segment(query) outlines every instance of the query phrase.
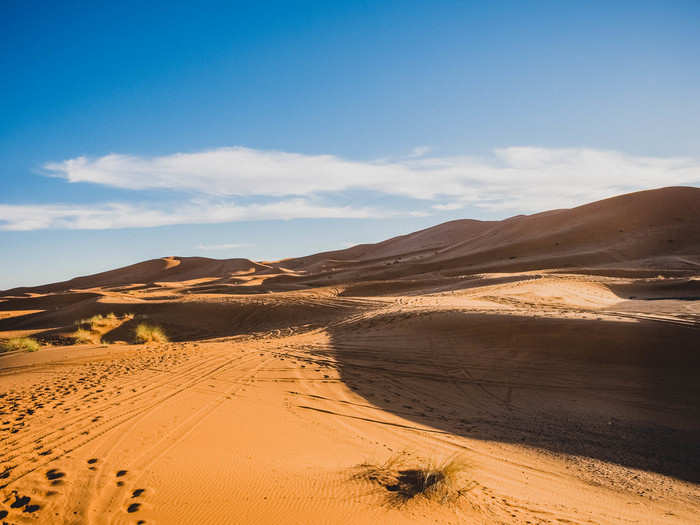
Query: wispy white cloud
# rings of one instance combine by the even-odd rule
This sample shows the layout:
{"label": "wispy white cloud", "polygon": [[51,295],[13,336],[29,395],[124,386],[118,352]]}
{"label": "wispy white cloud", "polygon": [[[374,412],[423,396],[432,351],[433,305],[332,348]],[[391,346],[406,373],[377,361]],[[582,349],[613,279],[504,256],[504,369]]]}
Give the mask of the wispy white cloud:
{"label": "wispy white cloud", "polygon": [[94,205],[69,205],[65,204],[31,205],[0,205],[0,230],[24,231],[42,229],[108,229],[153,227],[180,224],[200,224],[255,220],[314,218],[377,218],[390,216],[393,212],[364,208],[355,208],[347,206],[332,206],[320,205],[304,199],[296,198],[271,203],[240,206],[228,201],[199,199],[156,208],[145,204],[110,203]]}
{"label": "wispy white cloud", "polygon": [[467,203],[465,202],[452,202],[445,204],[436,204],[431,207],[434,209],[440,211],[451,211],[464,208]]}
{"label": "wispy white cloud", "polygon": [[196,246],[197,249],[204,250],[227,250],[253,246],[252,244],[246,243],[225,243],[223,244],[200,244]]}
{"label": "wispy white cloud", "polygon": [[430,153],[431,149],[429,146],[418,146],[414,148],[413,149],[409,155],[410,158],[420,157],[425,156],[429,151]]}
{"label": "wispy white cloud", "polygon": [[[332,155],[312,155],[234,147],[194,153],[184,153],[155,157],[143,157],[113,154],[93,159],[82,157],[45,164],[48,173],[72,182],[87,182],[132,190],[165,189],[217,196],[262,196],[280,198],[328,195],[348,190],[361,190],[430,201],[428,208],[436,210],[454,210],[466,204],[489,209],[528,212],[576,205],[628,191],[673,185],[700,185],[700,160],[680,157],[641,157],[618,152],[581,148],[556,149],[532,147],[512,147],[497,149],[485,157],[465,156],[438,157],[412,155],[404,159],[360,162],[343,159]],[[420,148],[413,153],[424,155],[428,151]]]}

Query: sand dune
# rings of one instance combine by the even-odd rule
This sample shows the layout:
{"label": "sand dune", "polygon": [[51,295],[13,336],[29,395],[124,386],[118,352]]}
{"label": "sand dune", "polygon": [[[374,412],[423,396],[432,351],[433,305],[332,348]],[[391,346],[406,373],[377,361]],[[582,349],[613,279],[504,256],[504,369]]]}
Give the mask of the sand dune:
{"label": "sand dune", "polygon": [[[11,523],[521,523],[694,523],[700,510],[700,353],[700,188],[667,188],[621,196],[576,208],[494,221],[455,221],[376,244],[275,262],[168,257],[50,285],[10,290],[0,294],[0,339],[30,334],[45,344],[38,352],[13,351],[0,354],[0,521]],[[426,464],[456,456],[466,463],[449,498],[397,497],[402,483]],[[142,323],[161,326],[171,341],[136,345],[135,327]],[[94,342],[75,344],[76,327],[90,327],[92,315],[98,318]],[[400,456],[387,483],[365,472]]]}
{"label": "sand dune", "polygon": [[458,220],[375,244],[360,245],[348,249],[274,262],[254,262],[247,259],[218,260],[198,257],[170,257],[147,261],[122,268],[44,286],[19,288],[5,291],[5,295],[41,294],[65,291],[203,280],[209,287],[229,285],[224,291],[231,292],[230,285],[249,283],[253,275],[261,277],[257,291],[285,289],[291,287],[417,276],[434,273],[444,276],[487,272],[559,269],[568,271],[583,269],[615,275],[624,269],[639,275],[694,275],[700,266],[700,188],[670,187],[627,194],[571,209],[557,210],[526,216],[521,215],[501,221]]}
{"label": "sand dune", "polygon": [[362,245],[345,250],[283,261],[286,267],[311,272],[336,267],[401,264],[400,272],[393,269],[384,273],[419,274],[434,271],[463,271],[470,274],[479,271],[516,271],[552,268],[592,268],[599,267],[697,271],[700,260],[698,241],[700,237],[700,188],[673,187],[627,194],[571,209],[550,211],[528,216],[517,216],[501,221],[483,221],[464,220],[449,222],[425,230],[372,245]]}
{"label": "sand dune", "polygon": [[218,260],[199,257],[167,257],[159,259],[154,259],[122,268],[88,276],[74,278],[68,281],[38,287],[24,288],[18,288],[7,291],[12,294],[37,293],[52,293],[74,289],[106,288],[160,282],[177,282],[216,277],[221,278],[258,271],[268,270],[265,266],[246,259],[236,259]]}

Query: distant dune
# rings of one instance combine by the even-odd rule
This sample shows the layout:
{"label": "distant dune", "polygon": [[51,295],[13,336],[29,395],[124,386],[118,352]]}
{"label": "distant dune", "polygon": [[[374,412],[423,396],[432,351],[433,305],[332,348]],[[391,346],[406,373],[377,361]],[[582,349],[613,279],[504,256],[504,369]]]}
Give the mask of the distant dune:
{"label": "distant dune", "polygon": [[[553,210],[532,215],[521,215],[500,221],[457,220],[375,244],[360,245],[348,249],[282,261],[285,266],[312,274],[332,270],[361,268],[377,277],[414,275],[431,272],[465,273],[546,269],[598,268],[613,269],[695,271],[700,267],[700,187],[670,187],[627,194],[570,209]],[[381,269],[399,263],[400,269]]]}
{"label": "distant dune", "polygon": [[181,282],[207,278],[221,285],[238,283],[240,274],[253,274],[271,277],[260,281],[258,291],[273,290],[369,280],[401,279],[438,273],[443,277],[484,272],[521,271],[551,269],[568,270],[585,270],[613,275],[655,275],[665,272],[674,275],[692,274],[700,269],[700,187],[669,187],[626,194],[570,209],[553,210],[531,215],[520,215],[499,221],[456,220],[374,244],[362,244],[347,249],[271,262],[256,262],[246,259],[219,260],[200,257],[170,257],[152,260],[113,270],[47,285],[6,290],[5,295],[58,292],[67,290],[113,287],[160,282]]}
{"label": "distant dune", "polygon": [[77,277],[67,281],[33,287],[22,287],[6,291],[11,294],[24,293],[51,293],[75,289],[88,289],[100,287],[111,287],[160,282],[177,282],[194,280],[207,277],[226,276],[252,272],[263,272],[270,268],[250,260],[241,258],[221,260],[199,257],[167,257],[142,262],[121,268],[87,276]]}

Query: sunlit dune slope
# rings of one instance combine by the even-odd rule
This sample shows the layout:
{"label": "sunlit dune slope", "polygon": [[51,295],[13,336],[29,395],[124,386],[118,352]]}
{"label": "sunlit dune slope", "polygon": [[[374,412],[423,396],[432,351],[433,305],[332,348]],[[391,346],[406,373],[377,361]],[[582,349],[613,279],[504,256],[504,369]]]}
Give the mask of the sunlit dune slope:
{"label": "sunlit dune slope", "polygon": [[361,268],[386,276],[403,276],[438,271],[464,273],[483,271],[518,271],[535,269],[580,268],[695,270],[700,266],[700,188],[670,187],[627,194],[570,209],[555,210],[531,215],[520,215],[500,221],[483,221],[464,220],[454,221],[378,243],[284,261],[285,266],[313,274],[322,271],[338,271]]}
{"label": "sunlit dune slope", "polygon": [[221,277],[256,271],[263,272],[270,269],[264,265],[243,258],[221,260],[199,257],[167,257],[158,259],[149,260],[125,267],[92,275],[79,277],[66,281],[42,286],[18,288],[7,291],[13,294],[30,293],[51,293],[75,289],[83,289],[125,286],[139,283],[166,282],[178,282],[202,278]]}

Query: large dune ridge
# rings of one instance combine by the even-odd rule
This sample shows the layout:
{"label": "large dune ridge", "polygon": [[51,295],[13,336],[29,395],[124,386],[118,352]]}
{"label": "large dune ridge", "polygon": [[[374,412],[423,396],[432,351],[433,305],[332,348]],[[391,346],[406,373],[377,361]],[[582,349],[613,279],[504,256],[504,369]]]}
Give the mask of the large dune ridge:
{"label": "large dune ridge", "polygon": [[[315,278],[355,281],[373,277],[403,277],[434,272],[445,274],[556,269],[591,269],[600,271],[633,270],[640,272],[695,273],[700,265],[700,187],[670,187],[627,194],[570,209],[555,210],[531,215],[520,215],[500,221],[457,220],[374,244],[365,244],[342,250],[272,262],[256,262],[246,259],[219,260],[200,257],[168,257],[142,262],[126,267],[48,285],[7,290],[5,294],[58,292],[68,290],[132,285],[136,283],[177,282],[206,278],[219,278],[219,282],[236,283],[238,276],[251,273],[262,274],[283,273],[276,280],[305,282]],[[361,271],[360,275],[347,275],[353,271]]]}
{"label": "large dune ridge", "polygon": [[[0,353],[0,523],[519,523],[695,523],[700,507],[700,187],[671,187],[627,194],[581,206],[494,221],[456,220],[373,244],[277,261],[170,256],[64,282],[0,291],[0,339],[31,336],[43,344],[37,352],[14,350]],[[403,492],[417,471],[459,457],[456,483],[440,498]],[[170,341],[139,342],[134,335],[138,325],[160,326]]]}

